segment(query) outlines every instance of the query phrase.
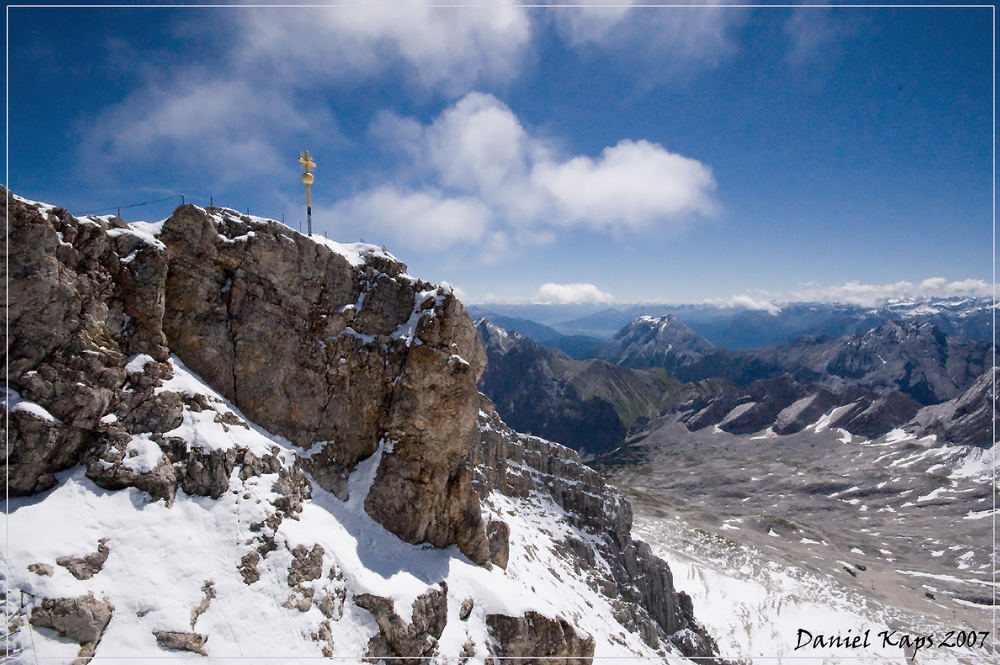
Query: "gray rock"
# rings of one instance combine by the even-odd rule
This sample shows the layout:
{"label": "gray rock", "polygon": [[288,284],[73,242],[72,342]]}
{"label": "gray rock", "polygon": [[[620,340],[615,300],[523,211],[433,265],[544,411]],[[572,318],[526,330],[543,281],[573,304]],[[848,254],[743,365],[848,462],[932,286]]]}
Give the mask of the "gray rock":
{"label": "gray rock", "polygon": [[474,602],[472,598],[466,598],[462,603],[460,607],[459,616],[460,620],[464,621],[467,620],[471,613],[474,606]]}
{"label": "gray rock", "polygon": [[99,572],[100,572],[110,553],[110,550],[107,545],[108,538],[103,538],[98,541],[97,551],[94,552],[84,557],[61,557],[57,558],[56,563],[65,568],[77,579],[82,580],[89,579]]}
{"label": "gray rock", "polygon": [[[384,437],[396,442],[395,452],[385,456],[366,501],[366,512],[402,539],[442,546],[455,544],[474,561],[485,562],[489,552],[475,493],[464,467],[464,441],[474,426],[478,396],[475,385],[485,360],[471,322],[453,294],[404,277],[405,265],[375,253],[366,254],[364,266],[353,267],[341,256],[277,223],[254,223],[217,208],[207,213],[193,206],[182,206],[165,222],[160,239],[165,243],[170,267],[165,286],[164,330],[172,348],[189,366],[259,424],[305,447],[316,441],[337,441],[310,467],[319,483],[343,497],[345,475],[361,460],[372,454]],[[410,345],[391,335],[415,315],[419,316],[413,333],[423,343]]]}
{"label": "gray rock", "polygon": [[37,575],[52,577],[54,570],[51,565],[43,563],[33,563],[27,566],[28,571]]}
{"label": "gray rock", "polygon": [[35,626],[49,628],[81,645],[80,658],[92,655],[102,637],[114,611],[114,607],[107,602],[95,599],[92,594],[73,598],[44,599],[40,606],[33,609],[28,622]]}
{"label": "gray rock", "polygon": [[195,625],[202,614],[208,610],[211,600],[217,597],[216,591],[214,586],[214,582],[210,580],[206,580],[202,587],[203,597],[198,606],[192,610],[191,615],[190,627],[194,629]]}
{"label": "gray rock", "polygon": [[489,540],[490,554],[490,561],[502,568],[506,569],[509,557],[509,538],[510,530],[508,525],[504,522],[500,520],[491,520],[487,526],[487,535]]}
{"label": "gray rock", "polygon": [[366,657],[371,658],[390,656],[403,665],[417,665],[434,652],[447,620],[447,586],[442,582],[438,588],[429,590],[417,598],[412,605],[412,621],[406,624],[394,610],[393,600],[365,593],[354,598],[355,604],[369,611],[374,617],[380,632],[369,641]]}
{"label": "gray rock", "polygon": [[256,550],[252,550],[243,556],[240,563],[237,568],[246,584],[250,585],[260,580],[260,574],[257,566],[261,558],[261,554]]}
{"label": "gray rock", "polygon": [[979,378],[964,392],[958,397],[943,403],[926,407],[916,414],[912,421],[906,425],[906,429],[922,436],[933,434],[942,440],[961,445],[971,445],[987,448],[993,444],[993,422],[1000,409],[1000,399],[991,399],[992,386],[997,377],[997,370],[991,369]]}
{"label": "gray rock", "polygon": [[287,583],[292,588],[303,582],[319,579],[322,574],[324,547],[315,543],[311,550],[300,544],[292,550],[293,559],[288,570]]}
{"label": "gray rock", "polygon": [[203,656],[207,656],[204,646],[209,636],[191,632],[163,631],[154,631],[153,633],[158,644],[167,649],[192,652]]}
{"label": "gray rock", "polygon": [[10,229],[4,247],[8,262],[9,386],[26,399],[44,406],[59,422],[41,423],[16,411],[5,425],[9,429],[12,448],[7,466],[12,494],[28,494],[50,488],[55,481],[51,474],[79,463],[87,449],[100,439],[99,420],[120,393],[126,379],[125,366],[128,356],[143,352],[159,363],[169,357],[162,331],[162,281],[166,273],[166,254],[154,245],[143,242],[120,221],[92,218],[81,224],[61,208],[43,213],[36,207],[11,198],[8,205],[6,190],[0,190]]}
{"label": "gray rock", "polygon": [[492,614],[486,617],[487,629],[495,644],[495,655],[504,658],[514,659],[526,665],[589,665],[594,654],[595,644],[592,636],[580,637],[571,624],[561,617],[551,619],[537,612],[531,611],[520,617]]}
{"label": "gray rock", "polygon": [[[470,440],[470,456],[476,468],[476,485],[484,495],[496,491],[512,497],[528,498],[534,493],[549,495],[555,503],[564,509],[571,524],[588,535],[587,541],[576,539],[561,544],[560,552],[591,579],[592,586],[606,596],[620,609],[614,617],[653,648],[673,641],[673,635],[682,630],[689,630],[706,638],[698,644],[712,644],[704,628],[687,619],[680,608],[669,567],[644,544],[633,540],[630,533],[632,520],[631,506],[618,490],[606,484],[600,474],[582,463],[575,452],[558,444],[514,432],[501,421],[485,396],[480,404],[479,436]],[[696,655],[711,658],[715,653],[706,651]],[[598,565],[598,557],[611,566]]]}

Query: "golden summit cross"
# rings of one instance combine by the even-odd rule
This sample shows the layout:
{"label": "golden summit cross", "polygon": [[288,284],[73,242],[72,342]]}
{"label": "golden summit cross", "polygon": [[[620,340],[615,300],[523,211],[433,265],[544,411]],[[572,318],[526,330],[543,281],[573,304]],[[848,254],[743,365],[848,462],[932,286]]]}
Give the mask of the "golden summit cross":
{"label": "golden summit cross", "polygon": [[304,171],[302,177],[302,181],[305,185],[306,190],[307,210],[307,227],[308,235],[311,236],[311,193],[310,186],[314,181],[314,177],[312,171],[316,166],[312,159],[308,150],[301,153],[298,159]]}

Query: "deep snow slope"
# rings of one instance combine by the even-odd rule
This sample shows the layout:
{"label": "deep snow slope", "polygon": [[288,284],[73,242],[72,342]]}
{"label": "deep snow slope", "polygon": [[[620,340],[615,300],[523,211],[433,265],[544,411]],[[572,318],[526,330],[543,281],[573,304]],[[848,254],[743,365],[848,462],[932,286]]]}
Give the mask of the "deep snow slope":
{"label": "deep snow slope", "polygon": [[[519,616],[531,611],[568,620],[579,634],[593,636],[595,656],[654,655],[658,652],[617,621],[615,602],[590,584],[593,577],[618,564],[597,554],[592,564],[568,553],[562,542],[599,539],[574,524],[573,515],[534,484],[523,500],[492,491],[483,503],[488,519],[506,522],[510,532],[507,568],[477,566],[454,548],[438,549],[404,543],[364,513],[363,504],[385,446],[359,465],[349,478],[350,499],[345,502],[311,482],[299,510],[282,511],[281,473],[293,468],[302,450],[246,421],[242,414],[174,358],[170,358],[174,376],[161,387],[209,404],[205,410],[185,408],[183,423],[167,434],[184,440],[191,449],[222,451],[242,449],[259,456],[273,455],[276,463],[270,472],[244,478],[234,469],[225,492],[218,499],[179,492],[171,506],[134,487],[112,492],[94,485],[81,466],[61,473],[58,485],[46,493],[10,500],[6,519],[9,609],[14,612],[12,647],[23,650],[15,662],[71,662],[81,649],[80,644],[25,619],[48,598],[72,598],[91,595],[115,608],[94,652],[94,664],[127,657],[130,663],[173,655],[177,661],[204,662],[204,657],[158,645],[156,633],[169,632],[205,637],[201,647],[210,657],[242,657],[241,662],[312,662],[317,656],[360,657],[379,630],[374,616],[354,602],[363,593],[389,598],[404,624],[415,618],[411,606],[418,597],[446,584],[444,629],[436,639],[435,654],[483,657],[497,650],[485,619],[491,615]],[[63,557],[87,557],[103,541],[109,552],[98,573],[77,580]],[[127,462],[137,468],[154,466],[159,454],[142,435],[133,438]],[[40,410],[35,404],[19,400],[12,408]]]}

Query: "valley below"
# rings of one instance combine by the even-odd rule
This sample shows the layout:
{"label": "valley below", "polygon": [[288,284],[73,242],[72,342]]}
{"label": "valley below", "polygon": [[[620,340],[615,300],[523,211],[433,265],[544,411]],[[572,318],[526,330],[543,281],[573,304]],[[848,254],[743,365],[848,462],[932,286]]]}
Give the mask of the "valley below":
{"label": "valley below", "polygon": [[[734,435],[712,426],[693,432],[672,418],[661,419],[593,462],[608,475],[610,482],[624,489],[635,510],[635,533],[670,564],[676,586],[691,596],[699,616],[718,641],[723,658],[759,662],[819,658],[824,662],[856,663],[872,657],[880,662],[979,663],[993,651],[993,575],[991,450],[943,444],[898,430],[870,439],[827,427],[829,416],[797,433],[780,437],[768,431],[752,435]],[[966,645],[974,633],[975,647]]]}

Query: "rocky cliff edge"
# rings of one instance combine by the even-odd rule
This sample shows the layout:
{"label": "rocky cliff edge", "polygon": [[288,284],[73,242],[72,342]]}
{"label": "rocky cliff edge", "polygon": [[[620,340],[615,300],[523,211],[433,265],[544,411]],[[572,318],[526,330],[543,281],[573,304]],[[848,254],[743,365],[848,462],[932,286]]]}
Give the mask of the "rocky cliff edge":
{"label": "rocky cliff edge", "polygon": [[[16,632],[26,622],[79,645],[79,658],[96,654],[107,629],[115,652],[142,654],[148,649],[222,655],[253,653],[278,639],[292,653],[394,655],[418,663],[433,655],[547,657],[570,663],[610,654],[712,656],[715,644],[693,618],[689,599],[675,592],[667,565],[630,537],[629,504],[566,448],[509,431],[475,389],[485,358],[471,321],[449,288],[419,281],[382,248],[305,237],[279,223],[223,209],[183,206],[162,223],[130,225],[115,217],[75,218],[63,209],[28,201],[5,192],[9,229],[4,249],[9,267],[7,428],[10,442],[6,486],[12,498],[10,570],[21,604],[6,598]],[[232,618],[252,606],[262,619],[248,617],[234,634]],[[456,547],[465,557],[425,552],[425,546]]]}

